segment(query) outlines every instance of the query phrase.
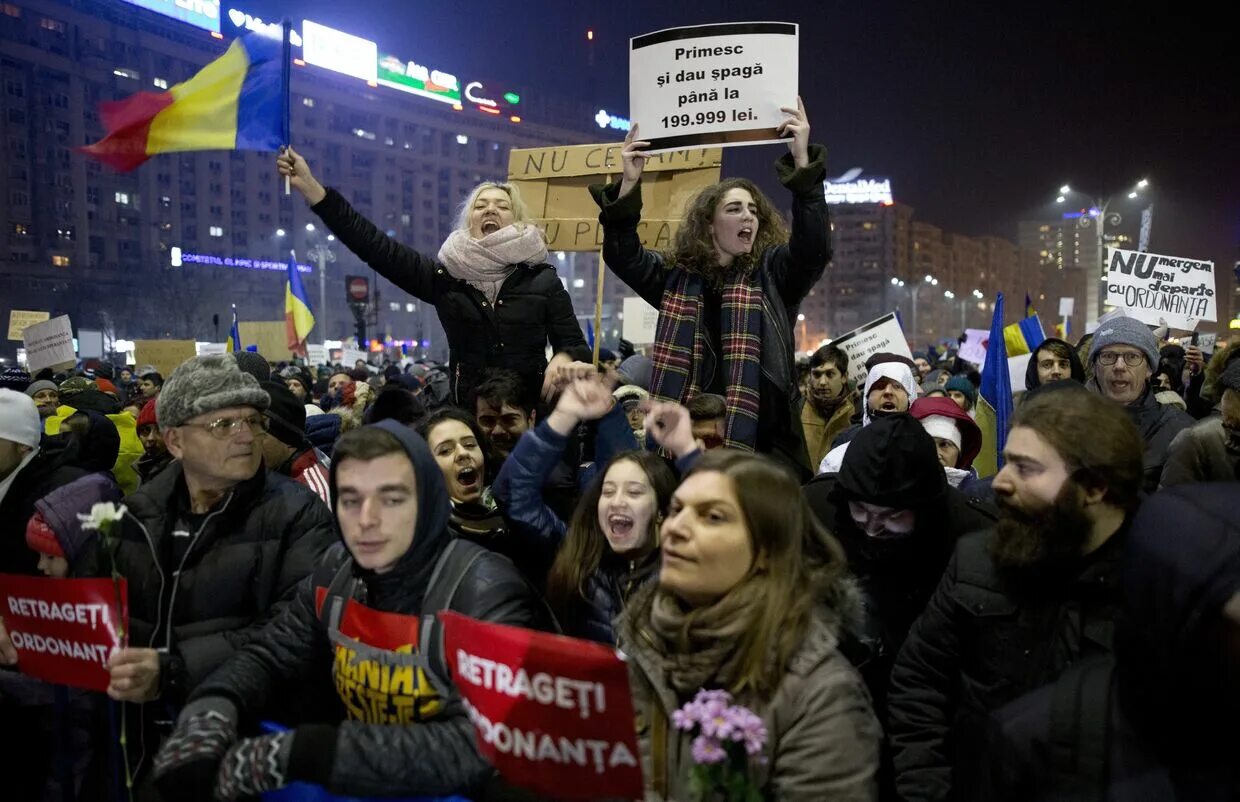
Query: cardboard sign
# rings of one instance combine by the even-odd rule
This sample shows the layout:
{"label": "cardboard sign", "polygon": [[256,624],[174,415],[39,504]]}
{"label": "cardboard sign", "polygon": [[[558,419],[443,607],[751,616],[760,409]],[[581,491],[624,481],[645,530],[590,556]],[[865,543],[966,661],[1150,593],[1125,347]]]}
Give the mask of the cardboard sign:
{"label": "cardboard sign", "polygon": [[1175,329],[1194,330],[1199,321],[1217,321],[1213,262],[1152,254],[1107,247],[1107,303],[1126,310],[1128,316],[1157,326],[1163,322]]}
{"label": "cardboard sign", "polygon": [[979,366],[984,365],[989,335],[989,331],[981,329],[965,329],[965,341],[959,346],[958,357]]}
{"label": "cardboard sign", "polygon": [[113,650],[121,646],[117,624],[128,625],[127,583],[121,579],[119,616],[117,591],[111,579],[55,579],[2,574],[0,579],[0,610],[9,636],[18,653],[18,669],[24,674],[53,683],[102,692],[108,687],[110,675],[105,666]]}
{"label": "cardboard sign", "polygon": [[848,354],[849,362],[849,379],[858,386],[864,385],[867,372],[864,364],[867,358],[875,353],[886,352],[908,357],[912,360],[912,353],[895,313],[889,313],[831,341],[831,344],[838,346]]}
{"label": "cardboard sign", "polygon": [[615,650],[600,644],[479,621],[446,611],[439,615],[444,627],[445,650],[454,681],[476,731],[479,750],[507,781],[547,798],[568,800],[640,798],[644,795],[627,669]]}
{"label": "cardboard sign", "polygon": [[21,341],[26,328],[35,324],[44,322],[50,319],[50,313],[43,311],[11,310],[9,318],[8,340]]}
{"label": "cardboard sign", "polygon": [[288,360],[292,354],[288,347],[286,321],[255,321],[239,323],[239,330],[244,348],[253,345],[257,345],[258,353],[270,361],[277,361]]}
{"label": "cardboard sign", "polygon": [[661,30],[630,39],[630,117],[639,127],[640,138],[651,142],[651,151],[716,144],[726,146],[780,142],[776,129],[787,116],[780,107],[796,108],[798,89],[798,24],[779,22],[713,24]]}
{"label": "cardboard sign", "polygon": [[27,326],[23,331],[22,336],[27,356],[27,370],[32,374],[49,367],[71,366],[76,363],[76,352],[70,319],[66,314],[56,318]]}
{"label": "cardboard sign", "polygon": [[1068,317],[1072,315],[1074,311],[1074,297],[1061,297],[1059,301],[1058,315],[1061,317]]}
{"label": "cardboard sign", "polygon": [[324,365],[328,363],[328,356],[326,347],[322,345],[307,344],[307,365],[316,366]]}
{"label": "cardboard sign", "polygon": [[623,318],[622,337],[635,345],[645,345],[654,343],[656,334],[658,311],[643,299],[639,297],[631,296],[623,298]]}
{"label": "cardboard sign", "polygon": [[166,379],[181,364],[197,355],[197,346],[195,340],[134,340],[134,350],[136,363],[140,365],[154,365],[159,373]]}
{"label": "cardboard sign", "polygon": [[[534,221],[546,233],[549,251],[578,251],[597,252],[602,246],[602,228],[598,221],[598,207],[588,189],[589,185],[617,178],[622,174],[621,143],[511,150],[508,181],[516,186]],[[722,152],[718,147],[662,153],[651,157],[644,167],[641,185],[643,209],[637,233],[644,247],[655,249],[670,249],[686,203],[703,188],[719,181]]]}

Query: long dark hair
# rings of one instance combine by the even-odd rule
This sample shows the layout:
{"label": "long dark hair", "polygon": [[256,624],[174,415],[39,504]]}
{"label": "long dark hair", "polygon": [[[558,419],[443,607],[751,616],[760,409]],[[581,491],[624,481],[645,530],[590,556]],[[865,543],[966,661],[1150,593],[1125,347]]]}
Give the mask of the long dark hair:
{"label": "long dark hair", "polygon": [[675,475],[664,461],[655,454],[644,451],[629,451],[618,455],[590,482],[575,508],[566,534],[547,577],[546,597],[553,610],[562,621],[571,620],[575,606],[587,601],[585,583],[598,569],[609,546],[598,522],[598,507],[606,475],[611,468],[623,461],[632,461],[643,471],[656,497],[656,518],[651,521],[651,537],[658,543],[657,518],[665,513],[676,485]]}
{"label": "long dark hair", "polygon": [[[788,230],[781,216],[769,199],[749,180],[742,178],[731,178],[711,185],[701,190],[688,204],[681,224],[677,231],[669,260],[670,266],[701,275],[718,287],[728,275],[747,275],[752,272],[764,251],[768,248],[786,243],[789,239]],[[727,269],[721,269],[712,234],[713,219],[716,209],[728,191],[736,187],[750,192],[757,207],[758,232],[749,254],[738,255]]]}
{"label": "long dark hair", "polygon": [[464,424],[474,436],[482,453],[484,464],[484,485],[490,485],[494,480],[494,476],[498,471],[499,460],[495,457],[488,437],[484,434],[473,416],[463,409],[453,406],[443,406],[432,411],[414,424],[415,430],[430,444],[430,433],[437,425],[446,421],[455,421]]}

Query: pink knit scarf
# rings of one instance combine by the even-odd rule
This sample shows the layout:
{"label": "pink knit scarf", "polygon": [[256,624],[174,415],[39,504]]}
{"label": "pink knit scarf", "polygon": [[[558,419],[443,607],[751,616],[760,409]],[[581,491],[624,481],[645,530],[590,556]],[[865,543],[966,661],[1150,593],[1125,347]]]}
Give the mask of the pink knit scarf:
{"label": "pink knit scarf", "polygon": [[515,225],[509,225],[479,239],[473,239],[468,231],[455,229],[440,248],[438,259],[453,277],[463,280],[485,294],[490,303],[494,304],[503,283],[519,264],[541,264],[547,260],[546,242],[540,229],[532,225]]}

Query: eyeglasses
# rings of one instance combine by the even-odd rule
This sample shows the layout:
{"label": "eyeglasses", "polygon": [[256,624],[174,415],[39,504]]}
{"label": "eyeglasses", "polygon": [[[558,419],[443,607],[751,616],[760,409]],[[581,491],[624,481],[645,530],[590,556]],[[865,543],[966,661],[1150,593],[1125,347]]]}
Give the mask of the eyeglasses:
{"label": "eyeglasses", "polygon": [[185,423],[181,425],[204,428],[215,438],[221,440],[230,439],[240,432],[243,426],[247,427],[254,436],[266,433],[269,429],[270,423],[268,419],[260,414],[243,418],[221,418],[206,424]]}
{"label": "eyeglasses", "polygon": [[1121,356],[1125,364],[1130,367],[1135,367],[1146,361],[1147,358],[1145,354],[1137,352],[1125,352],[1121,354],[1116,352],[1107,352],[1105,351],[1098,354],[1097,361],[1101,364],[1107,366],[1115,365]]}

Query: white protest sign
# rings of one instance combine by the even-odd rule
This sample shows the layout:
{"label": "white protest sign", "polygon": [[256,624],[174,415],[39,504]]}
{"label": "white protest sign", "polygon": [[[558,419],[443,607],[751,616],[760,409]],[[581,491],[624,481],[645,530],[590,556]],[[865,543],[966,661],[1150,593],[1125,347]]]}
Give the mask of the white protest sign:
{"label": "white protest sign", "polygon": [[1215,349],[1217,340],[1217,334],[1203,334],[1198,334],[1197,346],[1207,357],[1213,353]]}
{"label": "white protest sign", "polygon": [[1060,317],[1064,317],[1071,316],[1074,311],[1074,297],[1061,297],[1059,300],[1059,306],[1058,313]]}
{"label": "white protest sign", "polygon": [[66,314],[43,322],[27,326],[23,332],[23,340],[27,355],[27,370],[33,374],[45,368],[72,364],[76,362],[76,354],[73,344],[73,337],[70,319]]}
{"label": "white protest sign", "polygon": [[1199,321],[1217,321],[1213,262],[1118,249],[1107,248],[1107,303],[1126,310],[1127,315],[1150,324],[1159,325],[1163,319],[1171,328],[1193,330]]}
{"label": "white protest sign", "polygon": [[1091,324],[1086,323],[1086,333],[1091,334],[1095,332],[1100,325],[1108,321],[1117,317],[1122,317],[1127,316],[1122,308],[1115,308],[1099,317],[1097,321]]}
{"label": "white protest sign", "polygon": [[367,354],[365,351],[349,348],[345,348],[342,355],[341,364],[347,368],[351,368],[360,360],[367,363]]}
{"label": "white protest sign", "polygon": [[635,345],[643,345],[652,344],[655,340],[658,311],[643,299],[635,296],[623,298],[623,318],[622,337]]}
{"label": "white protest sign", "polygon": [[307,344],[307,364],[314,366],[324,365],[328,363],[328,353],[325,345],[321,345]]}
{"label": "white protest sign", "polygon": [[966,340],[959,347],[958,356],[962,359],[979,366],[984,365],[990,331],[982,329],[965,329]]}
{"label": "white protest sign", "polygon": [[77,353],[78,357],[83,360],[100,358],[104,356],[103,346],[104,340],[102,331],[98,330],[78,329],[78,342]]}
{"label": "white protest sign", "polygon": [[847,353],[849,360],[849,379],[858,385],[863,385],[867,374],[865,362],[868,357],[875,353],[883,352],[892,353],[912,359],[912,354],[904,334],[894,313],[890,313],[832,340],[830,344],[837,346]]}
{"label": "white protest sign", "polygon": [[787,116],[780,107],[796,107],[798,91],[798,24],[777,22],[715,24],[667,29],[630,39],[630,117],[640,125],[639,138],[651,142],[650,152],[707,145],[748,145],[781,141],[775,130]]}
{"label": "white protest sign", "polygon": [[1011,389],[1013,393],[1024,392],[1026,389],[1026,374],[1032,354],[1028,353],[1008,358],[1009,377]]}
{"label": "white protest sign", "polygon": [[227,352],[227,343],[196,342],[196,353],[199,356],[216,355],[221,355]]}

